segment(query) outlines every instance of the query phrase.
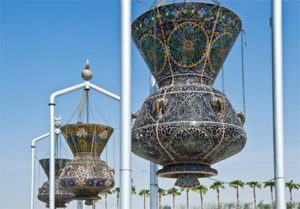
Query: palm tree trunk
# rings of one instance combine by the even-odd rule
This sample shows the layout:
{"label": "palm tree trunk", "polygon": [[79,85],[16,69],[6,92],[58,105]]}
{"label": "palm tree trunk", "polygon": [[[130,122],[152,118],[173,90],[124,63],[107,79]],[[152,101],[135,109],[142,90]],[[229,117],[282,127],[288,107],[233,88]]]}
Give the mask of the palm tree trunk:
{"label": "palm tree trunk", "polygon": [[254,186],[253,190],[254,200],[254,209],[256,209],[256,191]]}
{"label": "palm tree trunk", "polygon": [[187,203],[186,201],[187,207],[187,209],[189,209],[189,189],[186,189],[186,199]]}
{"label": "palm tree trunk", "polygon": [[161,195],[159,195],[159,209],[163,208],[162,207],[161,202]]}
{"label": "palm tree trunk", "polygon": [[221,209],[220,205],[220,201],[219,188],[217,188],[217,199],[218,205],[218,209]]}
{"label": "palm tree trunk", "polygon": [[289,188],[290,198],[291,208],[293,209],[294,207],[292,194],[292,190],[293,189]]}
{"label": "palm tree trunk", "polygon": [[107,197],[107,193],[105,193],[105,208],[108,209],[108,204]]}
{"label": "palm tree trunk", "polygon": [[175,209],[175,194],[173,194],[173,209]]}
{"label": "palm tree trunk", "polygon": [[237,193],[236,195],[237,197],[237,209],[239,209],[239,189],[237,185],[237,191],[236,189]]}
{"label": "palm tree trunk", "polygon": [[146,209],[146,193],[144,193],[144,209]]}
{"label": "palm tree trunk", "polygon": [[117,209],[119,209],[119,192],[117,192]]}
{"label": "palm tree trunk", "polygon": [[92,205],[92,209],[93,209],[97,208],[95,207],[95,203],[93,201]]}
{"label": "palm tree trunk", "polygon": [[201,209],[204,209],[203,200],[202,190],[201,192],[200,190],[200,194],[201,204]]}
{"label": "palm tree trunk", "polygon": [[276,209],[275,208],[274,205],[275,207],[274,202],[273,191],[273,187],[271,185],[270,189],[271,195],[272,209]]}

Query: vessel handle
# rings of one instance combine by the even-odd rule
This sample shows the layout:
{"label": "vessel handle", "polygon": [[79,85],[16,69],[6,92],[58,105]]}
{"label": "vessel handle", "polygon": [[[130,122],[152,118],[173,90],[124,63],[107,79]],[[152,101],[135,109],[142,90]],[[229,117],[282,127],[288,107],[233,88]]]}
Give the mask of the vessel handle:
{"label": "vessel handle", "polygon": [[212,97],[211,103],[216,109],[217,107],[217,112],[219,113],[223,113],[224,109],[224,101],[220,98]]}
{"label": "vessel handle", "polygon": [[244,125],[246,119],[244,114],[242,112],[236,111],[237,116],[240,118],[242,125]]}
{"label": "vessel handle", "polygon": [[165,114],[166,109],[168,101],[164,98],[160,99],[162,98],[158,99],[155,101],[156,117],[158,119],[163,115]]}
{"label": "vessel handle", "polygon": [[132,113],[131,116],[131,120],[136,119],[139,113],[139,111]]}
{"label": "vessel handle", "polygon": [[115,170],[113,168],[109,168],[109,170],[112,174],[114,177],[115,173]]}
{"label": "vessel handle", "polygon": [[66,167],[66,171],[65,174],[68,175],[70,171],[73,167],[69,165],[70,166]]}

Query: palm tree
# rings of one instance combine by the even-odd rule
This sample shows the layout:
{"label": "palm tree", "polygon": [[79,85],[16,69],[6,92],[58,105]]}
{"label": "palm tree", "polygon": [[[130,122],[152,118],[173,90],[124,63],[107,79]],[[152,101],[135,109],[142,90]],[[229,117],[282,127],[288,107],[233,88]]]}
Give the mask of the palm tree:
{"label": "palm tree", "polygon": [[145,189],[144,189],[140,191],[138,195],[145,197],[144,198],[144,209],[146,209],[146,197],[150,197],[150,191]]}
{"label": "palm tree", "polygon": [[224,183],[217,181],[213,183],[210,187],[211,189],[216,190],[217,194],[218,205],[218,209],[221,209],[220,200],[220,188],[223,189],[225,189]]}
{"label": "palm tree", "polygon": [[288,182],[285,184],[288,189],[289,189],[290,198],[291,208],[293,209],[294,207],[293,199],[292,195],[292,191],[293,189],[297,189],[297,191],[300,187],[300,184],[297,184],[293,182],[293,180],[289,181],[291,182]]}
{"label": "palm tree", "polygon": [[135,186],[132,186],[131,191],[131,195],[137,194],[136,191],[136,190]]}
{"label": "palm tree", "polygon": [[243,188],[244,186],[244,182],[243,182],[239,180],[237,180],[230,182],[229,185],[230,186],[236,189],[237,204],[237,209],[239,209],[239,187]]}
{"label": "palm tree", "polygon": [[186,209],[189,209],[189,188],[185,188],[186,192]]}
{"label": "palm tree", "polygon": [[116,187],[114,191],[113,189],[113,193],[116,193],[117,195],[117,209],[119,209],[119,205],[120,191],[120,187]]}
{"label": "palm tree", "polygon": [[253,189],[254,204],[254,209],[256,209],[256,188],[257,188],[261,189],[262,187],[262,186],[259,182],[253,181],[251,182],[250,182],[245,183]]}
{"label": "palm tree", "polygon": [[273,193],[273,187],[275,186],[275,182],[273,181],[268,181],[270,182],[265,182],[264,184],[264,188],[269,187],[270,187],[271,198],[272,208],[273,209],[275,209]]}
{"label": "palm tree", "polygon": [[176,196],[180,195],[182,190],[177,190],[179,189],[173,187],[173,188],[170,189],[166,192],[171,195],[172,195],[173,199],[173,209],[175,209],[175,196]]}
{"label": "palm tree", "polygon": [[113,192],[111,190],[107,190],[107,191],[100,193],[100,195],[105,197],[105,209],[108,209],[108,194],[112,194]]}
{"label": "palm tree", "polygon": [[162,207],[161,202],[162,196],[166,196],[167,194],[165,190],[161,188],[158,188],[159,198],[159,209],[163,208]]}
{"label": "palm tree", "polygon": [[208,191],[207,187],[203,185],[200,185],[191,189],[195,192],[198,192],[200,195],[201,205],[201,209],[204,209],[203,198],[203,194],[204,194]]}

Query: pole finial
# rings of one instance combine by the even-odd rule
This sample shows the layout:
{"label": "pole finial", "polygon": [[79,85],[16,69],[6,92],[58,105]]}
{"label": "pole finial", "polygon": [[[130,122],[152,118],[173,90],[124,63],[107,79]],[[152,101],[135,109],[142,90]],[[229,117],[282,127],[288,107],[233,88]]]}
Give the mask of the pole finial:
{"label": "pole finial", "polygon": [[90,64],[88,59],[87,58],[85,65],[85,67],[81,74],[82,78],[87,81],[91,80],[93,75],[91,70],[90,69]]}
{"label": "pole finial", "polygon": [[90,66],[89,59],[87,59],[85,65],[85,69],[88,69],[89,71]]}

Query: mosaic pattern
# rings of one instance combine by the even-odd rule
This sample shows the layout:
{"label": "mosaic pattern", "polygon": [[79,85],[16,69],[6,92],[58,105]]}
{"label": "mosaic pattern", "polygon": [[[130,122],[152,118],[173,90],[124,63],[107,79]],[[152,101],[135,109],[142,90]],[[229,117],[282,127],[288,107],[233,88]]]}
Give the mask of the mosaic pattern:
{"label": "mosaic pattern", "polygon": [[200,185],[200,183],[196,177],[192,174],[186,173],[188,174],[181,174],[177,179],[175,185],[182,188],[188,188],[195,187],[199,185]]}
{"label": "mosaic pattern", "polygon": [[62,187],[76,195],[74,199],[81,200],[93,200],[100,199],[98,194],[112,188],[114,185],[114,170],[108,167],[108,165],[103,161],[99,159],[100,155],[109,139],[113,131],[111,127],[98,124],[89,124],[79,123],[77,124],[69,124],[62,127],[61,130],[74,155],[74,159],[67,163],[60,176],[60,184]]}
{"label": "mosaic pattern", "polygon": [[61,130],[70,148],[74,155],[77,153],[83,153],[81,152],[92,153],[97,155],[100,157],[101,154],[113,131],[113,128],[106,126],[98,124],[93,124],[79,123],[77,124],[69,124],[62,127],[61,126]]}
{"label": "mosaic pattern", "polygon": [[[212,86],[219,71],[238,35],[241,30],[241,22],[238,16],[230,10],[219,5],[195,2],[185,2],[165,5],[148,11],[135,20],[132,25],[133,39],[160,87],[158,91],[147,98],[138,114],[132,129],[132,151],[139,156],[165,167],[157,172],[158,177],[177,178],[176,185],[183,187],[192,187],[198,184],[197,178],[206,177],[217,175],[217,171],[209,166],[235,154],[242,150],[246,142],[246,134],[243,128],[244,115],[235,111],[230,102],[223,93],[215,90]],[[145,44],[143,38],[148,36],[159,41]],[[159,66],[152,61],[163,60]],[[159,50],[153,50],[156,46],[159,42]],[[147,55],[150,50],[151,58]]]}
{"label": "mosaic pattern", "polygon": [[197,66],[203,60],[206,47],[208,44],[208,38],[206,34],[205,35],[205,30],[201,26],[201,25],[190,22],[184,22],[173,29],[171,33],[168,41],[169,45],[170,57],[174,63],[181,67],[185,68],[189,68]]}
{"label": "mosaic pattern", "polygon": [[[68,203],[74,199],[75,195],[64,189],[60,186],[59,179],[57,178],[55,178],[55,208],[65,208],[67,203]],[[38,199],[43,202],[46,203],[46,207],[49,203],[49,181],[46,181],[39,190]]]}
{"label": "mosaic pattern", "polygon": [[132,24],[132,37],[137,47],[140,51],[151,72],[154,76],[159,86],[164,86],[165,77],[185,74],[187,76],[201,76],[201,79],[212,85],[223,63],[242,28],[242,24],[240,19],[235,13],[228,9],[219,5],[196,2],[185,2],[183,3],[175,3],[162,6],[151,10],[138,17]]}
{"label": "mosaic pattern", "polygon": [[[59,171],[65,167],[66,163],[70,161],[70,159],[63,159],[57,158],[59,159],[55,159],[55,176],[59,176]],[[50,160],[48,159],[42,159],[40,160],[39,161],[39,162],[44,171],[48,178],[49,180],[49,176],[50,166],[49,167]]]}
{"label": "mosaic pattern", "polygon": [[[60,186],[58,177],[59,175],[59,171],[65,167],[66,163],[70,161],[69,159],[55,159],[55,207],[58,208],[65,208],[67,203],[69,203],[75,196],[75,195],[64,189]],[[38,199],[43,202],[45,202],[47,206],[49,202],[49,181],[47,181],[39,188]],[[39,161],[49,180],[49,159],[42,159]]]}
{"label": "mosaic pattern", "polygon": [[81,200],[88,200],[99,199],[98,194],[112,188],[114,185],[114,170],[108,167],[107,164],[96,156],[91,155],[87,155],[84,153],[82,154],[77,154],[71,162],[68,162],[60,177],[60,183],[62,187],[76,195],[74,199]]}

